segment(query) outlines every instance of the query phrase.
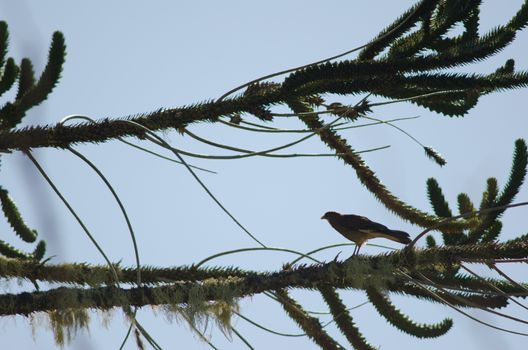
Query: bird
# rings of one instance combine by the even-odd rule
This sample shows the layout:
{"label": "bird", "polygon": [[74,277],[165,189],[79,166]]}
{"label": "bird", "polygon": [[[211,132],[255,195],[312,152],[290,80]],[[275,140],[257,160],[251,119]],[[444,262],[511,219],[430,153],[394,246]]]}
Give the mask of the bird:
{"label": "bird", "polygon": [[409,234],[403,231],[396,230],[392,230],[381,224],[370,220],[366,217],[358,215],[343,215],[337,212],[329,211],[324,214],[321,218],[327,220],[331,226],[346,238],[356,243],[356,246],[352,255],[353,256],[359,253],[360,248],[367,240],[379,237],[389,239],[403,244],[407,244],[411,242]]}

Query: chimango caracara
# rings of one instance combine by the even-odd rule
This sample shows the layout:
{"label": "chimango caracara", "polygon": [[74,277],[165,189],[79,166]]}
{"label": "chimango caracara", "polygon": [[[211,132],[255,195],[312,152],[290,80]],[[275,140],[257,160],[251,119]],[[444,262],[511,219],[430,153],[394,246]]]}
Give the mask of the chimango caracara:
{"label": "chimango caracara", "polygon": [[343,215],[332,211],[324,214],[321,219],[326,219],[334,229],[348,239],[356,243],[353,256],[359,253],[360,248],[367,240],[379,237],[389,239],[403,244],[407,244],[411,242],[409,234],[403,231],[392,230],[381,224],[372,221],[365,217],[356,215]]}

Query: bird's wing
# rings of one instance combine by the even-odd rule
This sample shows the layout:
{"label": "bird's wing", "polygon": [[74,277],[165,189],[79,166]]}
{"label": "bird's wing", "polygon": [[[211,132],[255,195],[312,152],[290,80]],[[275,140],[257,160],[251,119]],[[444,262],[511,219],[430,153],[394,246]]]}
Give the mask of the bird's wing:
{"label": "bird's wing", "polygon": [[388,228],[380,223],[374,222],[363,216],[355,215],[349,214],[351,215],[342,215],[343,223],[344,226],[352,228],[359,230],[379,232],[384,232],[388,230]]}

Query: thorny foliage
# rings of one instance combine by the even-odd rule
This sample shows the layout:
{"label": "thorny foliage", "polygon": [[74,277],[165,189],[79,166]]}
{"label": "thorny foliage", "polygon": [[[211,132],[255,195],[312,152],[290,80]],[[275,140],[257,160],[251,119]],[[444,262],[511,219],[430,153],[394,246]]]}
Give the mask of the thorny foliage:
{"label": "thorny foliage", "polygon": [[[5,315],[32,315],[38,311],[47,313],[58,344],[62,344],[88,323],[87,309],[108,310],[121,306],[134,327],[139,348],[143,337],[155,348],[160,348],[135,319],[130,307],[161,306],[168,314],[184,320],[203,337],[197,325],[213,316],[225,333],[239,335],[231,325],[232,315],[239,312],[237,299],[264,292],[281,304],[286,312],[316,344],[326,349],[343,348],[326,331],[320,321],[289,296],[287,289],[299,288],[319,291],[328,306],[336,324],[349,343],[356,349],[372,349],[339,296],[337,289],[363,290],[380,315],[398,329],[418,338],[438,337],[449,331],[453,324],[449,318],[432,325],[415,323],[390,301],[390,294],[401,294],[446,305],[470,317],[462,308],[482,309],[500,316],[519,320],[495,310],[527,296],[527,285],[515,281],[498,268],[499,263],[528,262],[528,234],[506,242],[497,241],[502,228],[501,216],[512,203],[526,175],[528,158],[525,140],[516,140],[510,179],[501,190],[495,178],[489,178],[478,207],[464,192],[458,196],[458,216],[454,216],[438,182],[432,178],[427,181],[427,188],[434,215],[414,208],[389,191],[338,131],[366,116],[375,105],[364,99],[354,106],[325,102],[327,94],[353,95],[362,93],[411,102],[447,116],[464,116],[483,94],[528,86],[528,71],[515,71],[512,59],[489,74],[449,73],[450,69],[484,60],[505,48],[528,23],[528,2],[524,3],[509,22],[483,34],[479,33],[479,9],[481,0],[421,0],[365,45],[345,53],[359,52],[355,59],[339,60],[343,55],[261,78],[230,91],[217,100],[112,120],[108,119],[73,125],[38,126],[16,129],[27,110],[42,103],[58,83],[65,57],[64,37],[59,31],[53,35],[46,68],[36,80],[31,61],[25,57],[19,64],[7,57],[8,37],[7,23],[0,21],[0,96],[18,83],[17,97],[0,108],[0,148],[1,152],[22,151],[31,158],[30,148],[54,147],[72,150],[71,145],[84,142],[99,143],[132,135],[148,139],[171,150],[195,177],[214,200],[236,221],[200,180],[179,154],[212,158],[173,148],[151,132],[173,128],[212,146],[240,153],[235,156],[222,156],[215,159],[232,159],[254,156],[286,157],[327,155],[287,155],[274,152],[316,136],[331,149],[332,154],[352,167],[365,187],[389,209],[403,219],[427,229],[435,228],[443,234],[443,246],[431,236],[426,237],[427,249],[414,248],[414,243],[401,251],[373,256],[356,256],[344,261],[296,265],[286,264],[282,271],[268,272],[247,271],[236,267],[206,268],[196,265],[167,268],[140,266],[138,257],[136,268],[128,268],[109,263],[105,266],[93,266],[81,263],[54,265],[44,260],[46,249],[44,241],[38,242],[32,252],[24,252],[0,239],[0,276],[7,279],[23,279],[33,282],[37,291],[0,295],[0,314]],[[283,132],[306,133],[305,137],[286,145],[269,150],[255,151],[211,142],[191,133],[186,127],[202,121],[221,123],[250,132],[273,133]],[[1,206],[7,220],[18,238],[28,243],[36,243],[37,232],[28,227],[7,189],[0,188]],[[278,117],[296,117],[306,124],[305,130],[283,130],[247,121],[245,115],[252,115],[267,123]],[[466,266],[476,262],[485,264],[500,273],[502,279],[481,278]],[[444,158],[432,148],[420,144],[428,156],[440,165],[446,164]],[[38,281],[58,283],[60,287],[44,291],[39,290]],[[289,106],[291,114],[274,114],[273,108],[279,105]],[[332,114],[338,118],[327,125],[321,121],[320,114]],[[458,24],[464,28],[462,33],[451,37],[446,34]],[[265,79],[286,73],[282,83],[269,83]],[[243,93],[233,97],[228,96],[243,89]]]}

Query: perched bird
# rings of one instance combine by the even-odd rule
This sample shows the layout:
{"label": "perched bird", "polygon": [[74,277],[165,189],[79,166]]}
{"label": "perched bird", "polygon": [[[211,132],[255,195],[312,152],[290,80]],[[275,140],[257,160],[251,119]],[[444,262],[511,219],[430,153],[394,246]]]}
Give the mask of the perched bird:
{"label": "perched bird", "polygon": [[353,256],[359,253],[360,248],[367,240],[379,237],[389,239],[403,244],[407,244],[411,242],[409,234],[404,231],[392,230],[381,224],[372,221],[365,217],[357,215],[343,215],[339,213],[330,211],[324,214],[320,219],[326,219],[334,229],[348,239],[355,242],[356,246],[354,250]]}

